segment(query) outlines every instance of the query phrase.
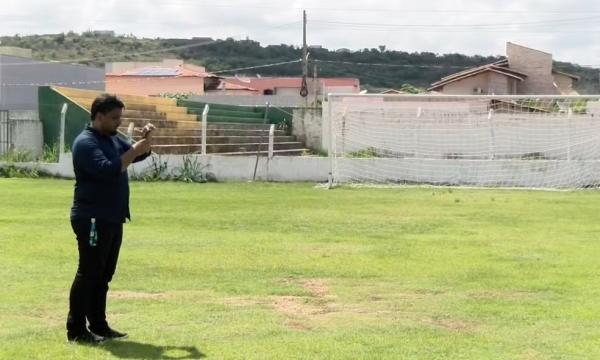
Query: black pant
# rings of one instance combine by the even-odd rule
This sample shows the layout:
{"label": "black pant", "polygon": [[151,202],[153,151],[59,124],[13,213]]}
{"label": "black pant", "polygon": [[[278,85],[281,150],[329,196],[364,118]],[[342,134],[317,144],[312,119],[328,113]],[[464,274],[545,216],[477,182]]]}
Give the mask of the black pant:
{"label": "black pant", "polygon": [[122,240],[123,225],[96,220],[97,242],[96,246],[91,246],[89,240],[90,236],[91,220],[86,220],[72,220],[71,224],[77,238],[79,255],[79,265],[70,291],[69,310],[67,322],[67,330],[69,335],[78,335],[86,330],[86,317],[89,324],[90,331],[103,332],[108,326],[106,319],[106,305],[108,285],[115,271]]}

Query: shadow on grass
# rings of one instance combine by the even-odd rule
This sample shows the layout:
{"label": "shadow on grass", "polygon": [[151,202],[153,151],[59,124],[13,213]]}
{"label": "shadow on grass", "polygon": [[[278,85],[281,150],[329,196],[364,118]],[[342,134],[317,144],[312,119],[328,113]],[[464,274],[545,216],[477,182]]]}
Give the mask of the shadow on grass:
{"label": "shadow on grass", "polygon": [[158,346],[130,341],[124,340],[126,341],[111,341],[104,344],[101,347],[111,353],[113,356],[124,359],[199,359],[207,357],[195,347],[191,346]]}

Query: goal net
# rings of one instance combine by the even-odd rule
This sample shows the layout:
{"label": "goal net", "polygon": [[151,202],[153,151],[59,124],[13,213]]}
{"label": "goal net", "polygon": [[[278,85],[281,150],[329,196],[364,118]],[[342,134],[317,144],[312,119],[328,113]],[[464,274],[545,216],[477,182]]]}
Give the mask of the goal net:
{"label": "goal net", "polygon": [[492,96],[412,95],[330,95],[324,114],[333,183],[383,183],[548,188],[569,188],[592,187],[600,185],[600,96]]}

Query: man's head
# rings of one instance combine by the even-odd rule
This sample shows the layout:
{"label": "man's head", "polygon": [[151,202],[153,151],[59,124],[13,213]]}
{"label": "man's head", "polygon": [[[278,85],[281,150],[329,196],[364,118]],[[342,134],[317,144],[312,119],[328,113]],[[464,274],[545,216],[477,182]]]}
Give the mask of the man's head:
{"label": "man's head", "polygon": [[110,135],[112,136],[117,134],[117,130],[121,123],[121,118],[124,106],[124,103],[115,96],[107,94],[102,94],[93,101],[91,108],[91,113],[92,127],[105,135]]}

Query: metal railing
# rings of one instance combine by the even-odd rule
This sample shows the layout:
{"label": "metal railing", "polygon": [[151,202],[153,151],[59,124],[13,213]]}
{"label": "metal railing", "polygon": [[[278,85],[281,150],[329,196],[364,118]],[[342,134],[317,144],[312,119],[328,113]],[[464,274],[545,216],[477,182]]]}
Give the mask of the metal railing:
{"label": "metal railing", "polygon": [[9,115],[8,110],[0,110],[0,154],[6,153],[12,149],[12,127],[10,126]]}

